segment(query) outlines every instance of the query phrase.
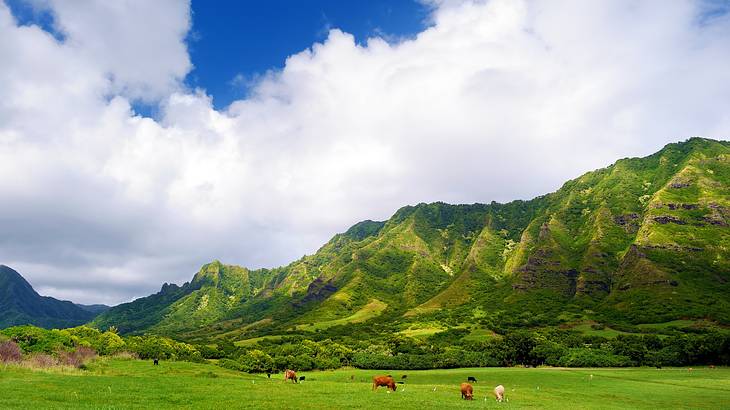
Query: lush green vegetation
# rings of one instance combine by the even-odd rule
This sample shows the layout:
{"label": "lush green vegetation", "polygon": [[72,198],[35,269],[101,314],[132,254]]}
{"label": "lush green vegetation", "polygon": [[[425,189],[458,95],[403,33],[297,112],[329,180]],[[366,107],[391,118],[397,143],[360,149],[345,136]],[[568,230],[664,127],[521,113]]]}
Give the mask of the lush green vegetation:
{"label": "lush green vegetation", "polygon": [[[85,326],[73,328],[48,330],[32,326],[19,326],[5,329],[0,332],[0,343],[7,344],[16,344],[27,358],[32,358],[36,355],[48,355],[57,359],[68,353],[82,349],[86,349],[93,355],[113,355],[119,353],[130,353],[137,357],[145,359],[152,358],[193,361],[203,361],[202,356],[196,347],[182,342],[175,341],[169,338],[156,336],[136,336],[122,337],[118,335],[116,329],[112,328],[104,332]],[[0,362],[6,361],[0,353]]]}
{"label": "lush green vegetation", "polygon": [[[204,364],[164,361],[157,367],[146,361],[101,358],[89,363],[86,370],[56,369],[35,370],[11,365],[0,368],[0,408],[258,408],[290,408],[313,409],[346,408],[397,408],[401,409],[499,407],[558,409],[571,408],[701,408],[714,409],[728,407],[730,370],[699,368],[689,371],[685,368],[646,369],[584,369],[580,370],[529,368],[456,369],[400,372],[350,369],[301,373],[307,380],[299,384],[283,383],[281,374],[274,374],[270,380],[264,375],[251,375]],[[392,373],[399,380],[402,373],[409,376],[395,393],[388,394],[385,390],[371,391],[372,375]],[[475,402],[468,402],[460,399],[459,384],[472,375],[479,381],[474,384]],[[497,383],[505,386],[508,403],[496,403],[490,393]]]}
{"label": "lush green vegetation", "polygon": [[566,330],[512,331],[483,338],[473,339],[471,328],[450,329],[419,338],[398,333],[384,336],[365,327],[353,334],[317,339],[306,339],[301,336],[262,337],[246,343],[233,343],[223,339],[217,344],[189,344],[158,336],[119,336],[114,329],[104,332],[85,326],[60,330],[47,330],[31,326],[23,326],[0,330],[0,342],[16,344],[28,359],[39,353],[59,358],[82,347],[102,356],[126,352],[140,358],[201,362],[207,359],[216,361],[219,366],[248,373],[270,373],[291,369],[302,371],[333,369],[350,366],[365,369],[419,369],[512,366],[516,365],[578,367],[679,366],[714,365],[730,365],[730,332],[708,330],[698,333],[688,333],[677,330],[665,330],[665,334],[620,334],[613,338],[583,334],[575,330]]}

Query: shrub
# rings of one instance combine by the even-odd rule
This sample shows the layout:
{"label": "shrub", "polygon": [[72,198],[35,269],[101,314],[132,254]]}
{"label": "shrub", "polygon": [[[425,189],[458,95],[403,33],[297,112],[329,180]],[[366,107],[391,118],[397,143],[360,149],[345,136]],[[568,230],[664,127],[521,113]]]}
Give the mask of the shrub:
{"label": "shrub", "polygon": [[43,353],[38,353],[31,356],[27,362],[30,367],[39,368],[45,368],[52,367],[58,364],[57,359],[50,355]]}
{"label": "shrub", "polygon": [[568,367],[624,367],[632,365],[631,359],[625,356],[616,355],[606,351],[598,349],[576,348],[571,348],[568,353],[560,358],[558,365]]}
{"label": "shrub", "polygon": [[29,325],[25,326],[18,326],[5,329],[2,332],[21,347],[22,351],[27,353],[38,352],[46,353],[50,354],[61,349],[68,349],[74,346],[73,340],[66,330],[49,330]]}
{"label": "shrub", "polygon": [[117,359],[128,360],[135,360],[139,359],[139,357],[136,353],[127,351],[120,351],[113,354],[112,357]]}
{"label": "shrub", "polygon": [[65,365],[72,366],[77,368],[81,368],[85,363],[87,361],[95,357],[96,357],[96,352],[92,348],[83,346],[78,346],[75,350],[71,351],[60,351],[58,355],[60,362]]}
{"label": "shrub", "polygon": [[0,343],[0,362],[6,363],[13,362],[20,362],[22,359],[22,353],[20,347],[15,342],[11,341],[4,341]]}
{"label": "shrub", "polygon": [[217,364],[219,366],[227,369],[239,371],[244,371],[244,369],[243,365],[239,362],[235,360],[225,358],[218,361]]}
{"label": "shrub", "polygon": [[269,355],[259,350],[251,350],[240,357],[238,361],[246,372],[251,373],[262,373],[267,371],[273,367],[273,360]]}

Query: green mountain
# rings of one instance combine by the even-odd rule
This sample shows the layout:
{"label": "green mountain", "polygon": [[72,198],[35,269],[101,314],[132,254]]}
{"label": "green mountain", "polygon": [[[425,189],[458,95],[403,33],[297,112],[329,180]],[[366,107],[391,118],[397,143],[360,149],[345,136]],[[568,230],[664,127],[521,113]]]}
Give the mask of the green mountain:
{"label": "green mountain", "polygon": [[730,325],[730,142],[695,138],[681,143],[670,144],[652,156],[619,160],[613,165],[583,175],[564,184],[558,191],[528,201],[465,205],[437,203],[405,206],[384,222],[364,221],[337,235],[315,253],[281,268],[253,270],[214,262],[204,266],[192,281],[182,286],[166,285],[160,293],[107,310],[93,322],[100,327],[114,325],[124,332],[152,332],[199,340],[213,336],[240,338],[280,332],[299,333],[315,332],[343,325],[391,323],[383,329],[408,329],[416,323],[432,323],[436,329],[476,321],[493,327],[557,325],[576,317],[602,323],[656,323],[679,319],[701,318]]}
{"label": "green mountain", "polygon": [[58,300],[51,297],[40,296],[18,272],[4,265],[0,265],[0,328],[29,324],[48,328],[55,327],[59,328],[76,326],[87,322],[95,317],[104,307],[97,305],[90,307],[82,307],[71,302]]}
{"label": "green mountain", "polygon": [[229,313],[261,291],[266,281],[270,276],[270,272],[265,270],[253,271],[237,266],[223,265],[218,260],[202,267],[190,282],[180,287],[174,284],[164,284],[158,293],[127,303],[116,306],[95,320],[96,325],[103,328],[114,325],[122,332],[133,332],[141,330],[149,330],[156,333],[173,334],[184,331],[201,328],[225,319]]}

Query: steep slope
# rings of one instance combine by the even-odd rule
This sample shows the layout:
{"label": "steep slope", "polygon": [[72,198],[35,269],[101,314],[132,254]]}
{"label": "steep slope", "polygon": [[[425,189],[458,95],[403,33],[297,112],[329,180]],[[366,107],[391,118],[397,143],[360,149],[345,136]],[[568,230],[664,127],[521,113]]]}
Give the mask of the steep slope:
{"label": "steep slope", "polygon": [[237,266],[225,265],[217,260],[202,267],[190,282],[180,287],[173,284],[164,284],[161,290],[156,294],[111,308],[97,317],[92,324],[101,328],[115,326],[123,333],[133,333],[143,330],[148,330],[158,333],[173,334],[197,329],[223,319],[232,311],[245,302],[263,286],[269,271],[253,271]]}
{"label": "steep slope", "polygon": [[4,265],[0,265],[0,328],[18,325],[31,324],[42,327],[51,328],[72,327],[86,322],[92,319],[96,314],[67,301],[62,301],[49,297],[40,296],[18,272]]}
{"label": "steep slope", "polygon": [[555,323],[562,311],[613,322],[653,322],[690,317],[730,323],[730,219],[730,143],[697,138],[669,145],[650,157],[625,159],[565,183],[558,191],[527,201],[470,205],[422,204],[401,208],[386,222],[365,221],[336,236],[316,252],[282,268],[253,271],[215,263],[204,267],[191,283],[175,290],[170,298],[156,295],[115,308],[100,316],[98,324],[135,323],[129,328],[199,338],[217,334],[236,337],[265,328],[269,331],[316,330],[315,324],[345,325],[377,317],[396,322],[448,316],[466,321],[478,314],[518,325]]}
{"label": "steep slope", "polygon": [[523,234],[519,252],[511,259],[511,271],[514,275],[514,300],[524,300],[523,294],[551,293],[554,298],[577,299],[586,305],[598,307],[604,313],[638,322],[651,322],[683,317],[701,317],[705,315],[728,322],[730,266],[728,262],[728,190],[730,171],[730,150],[727,142],[693,139],[681,144],[671,144],[648,158],[622,160],[605,169],[589,173],[564,185],[559,191],[546,197],[548,205]]}

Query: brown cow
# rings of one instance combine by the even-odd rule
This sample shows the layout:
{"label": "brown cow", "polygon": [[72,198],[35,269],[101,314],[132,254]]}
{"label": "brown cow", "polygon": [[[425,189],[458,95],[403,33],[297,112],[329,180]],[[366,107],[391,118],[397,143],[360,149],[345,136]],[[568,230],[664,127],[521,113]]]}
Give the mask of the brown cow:
{"label": "brown cow", "polygon": [[396,384],[394,380],[391,376],[374,376],[373,379],[373,386],[372,390],[376,390],[379,386],[385,386],[394,392],[396,391]]}
{"label": "brown cow", "polygon": [[462,383],[461,386],[461,395],[462,399],[469,400],[473,400],[473,388],[471,384],[467,383]]}
{"label": "brown cow", "polygon": [[298,383],[298,379],[296,374],[295,371],[288,369],[285,372],[285,374],[284,381],[291,380],[295,383]]}
{"label": "brown cow", "polygon": [[504,399],[504,394],[505,390],[504,386],[500,385],[499,385],[495,387],[494,392],[497,401],[502,402]]}

